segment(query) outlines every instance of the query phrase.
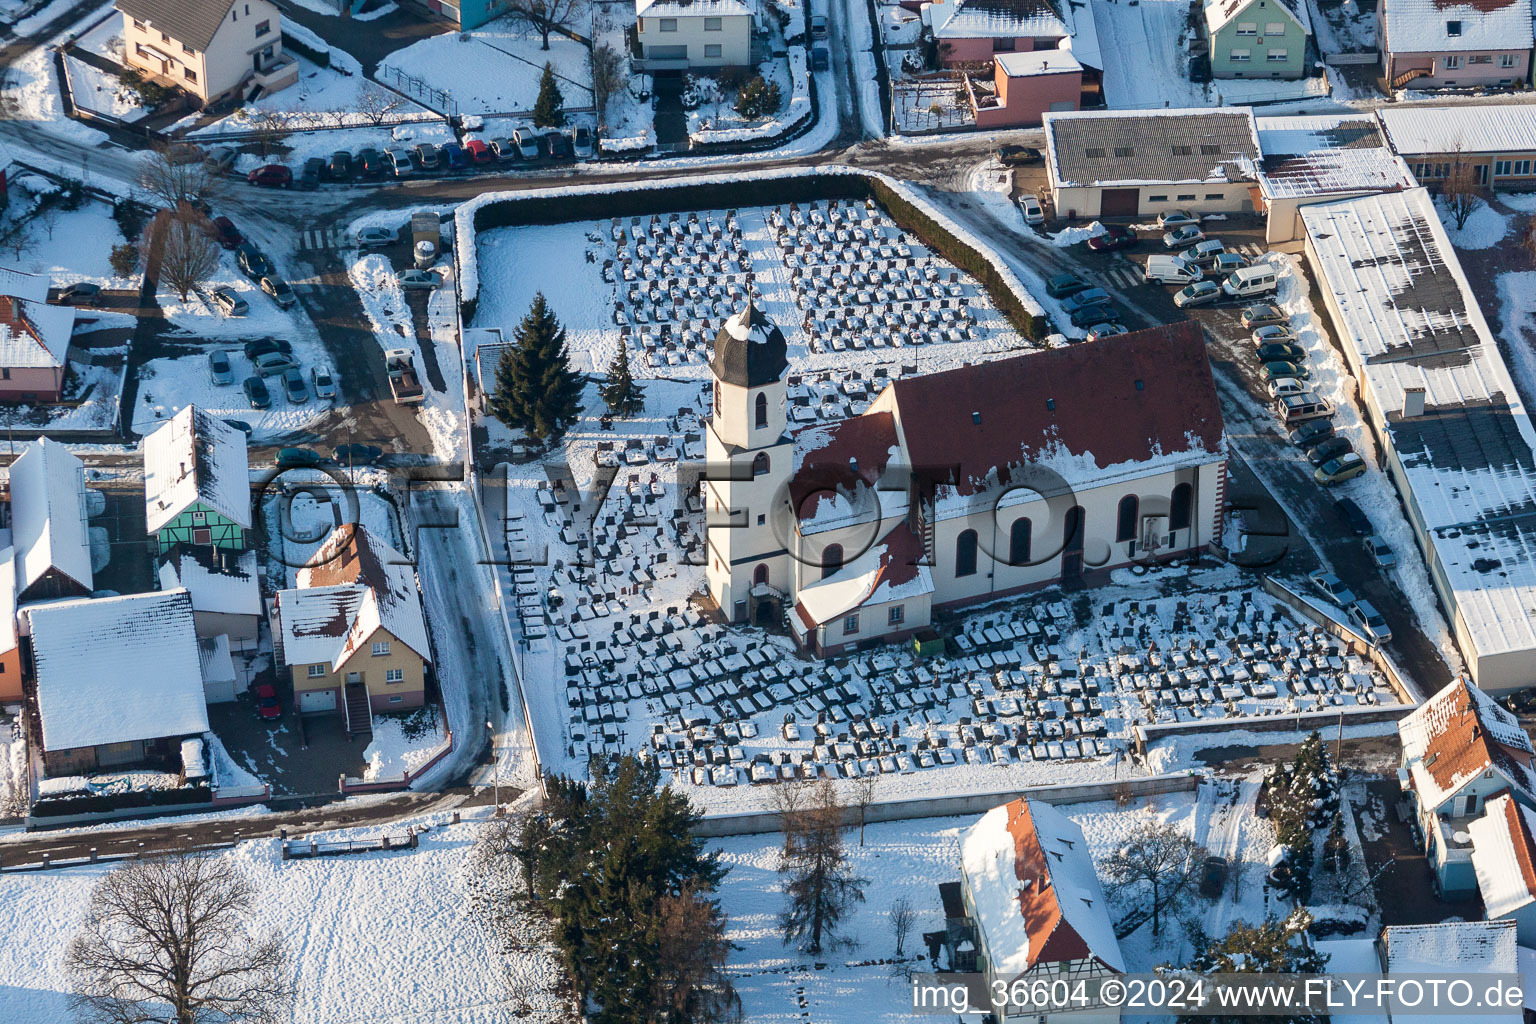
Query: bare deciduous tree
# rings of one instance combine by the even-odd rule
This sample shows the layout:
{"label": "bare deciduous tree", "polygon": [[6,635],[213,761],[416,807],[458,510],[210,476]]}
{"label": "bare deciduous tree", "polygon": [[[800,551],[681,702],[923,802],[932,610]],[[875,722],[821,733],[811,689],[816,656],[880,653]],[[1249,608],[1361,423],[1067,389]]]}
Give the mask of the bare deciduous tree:
{"label": "bare deciduous tree", "polygon": [[740,1020],[741,1003],[724,971],[731,944],[725,937],[725,917],[718,902],[690,882],[676,895],[663,895],[655,905],[657,958],[651,1007],[668,1009],[672,1020],[702,1023]]}
{"label": "bare deciduous tree", "polygon": [[180,852],[129,863],[105,876],[95,887],[83,927],[67,948],[64,962],[73,979],[75,1008],[85,1019],[115,1024],[273,1024],[284,1017],[290,993],[287,983],[287,958],[276,936],[257,936],[250,925],[257,889],[231,858]]}
{"label": "bare deciduous tree", "polygon": [[904,956],[905,943],[915,922],[916,912],[906,897],[899,897],[891,904],[890,916],[895,942],[895,956],[899,958]]}
{"label": "bare deciduous tree", "polygon": [[1481,194],[1481,188],[1476,179],[1475,166],[1462,157],[1459,142],[1448,175],[1441,187],[1441,195],[1459,231],[1464,229],[1471,215],[1484,201]]}
{"label": "bare deciduous tree", "polygon": [[1159,934],[1163,915],[1175,908],[1194,889],[1205,849],[1176,828],[1149,816],[1136,827],[1128,839],[1104,861],[1102,871],[1108,883],[1107,890],[1112,899],[1148,898],[1154,936]]}
{"label": "bare deciduous tree", "polygon": [[506,6],[513,17],[525,22],[541,34],[542,50],[549,50],[549,37],[554,30],[567,28],[585,8],[585,0],[507,0]]}
{"label": "bare deciduous tree", "polygon": [[399,110],[404,101],[402,97],[369,81],[361,88],[355,101],[355,111],[363,116],[373,125],[382,126],[392,114]]}
{"label": "bare deciduous tree", "polygon": [[1534,263],[1536,263],[1536,217],[1531,217],[1526,223],[1521,233],[1521,244]]}
{"label": "bare deciduous tree", "polygon": [[219,249],[210,224],[198,211],[189,206],[182,206],[158,227],[150,230],[161,230],[164,234],[161,246],[160,277],[177,292],[183,302],[187,301],[190,293],[216,270],[219,264]]}
{"label": "bare deciduous tree", "polygon": [[252,137],[261,148],[261,154],[264,159],[268,157],[274,149],[288,137],[293,127],[288,115],[282,112],[259,109],[246,109],[242,116],[249,126]]}
{"label": "bare deciduous tree", "polygon": [[856,778],[851,785],[854,806],[857,808],[859,820],[859,846],[863,847],[866,821],[868,809],[874,799],[878,776],[873,773],[867,773]]}
{"label": "bare deciduous tree", "polygon": [[589,66],[594,104],[600,123],[604,122],[611,97],[626,86],[625,62],[621,54],[610,44],[603,43],[593,47],[589,54]]}
{"label": "bare deciduous tree", "polygon": [[217,190],[220,180],[199,160],[189,160],[172,154],[168,148],[160,148],[142,157],[140,164],[139,182],[142,188],[166,208],[174,210],[181,206],[205,204]]}
{"label": "bare deciduous tree", "polygon": [[830,781],[824,779],[811,790],[809,796],[789,818],[780,868],[786,905],[780,917],[780,928],[784,944],[805,940],[805,951],[815,955],[827,948],[850,947],[856,941],[850,936],[836,934],[843,920],[854,905],[865,901],[863,888],[869,881],[854,874],[842,841],[844,810]]}

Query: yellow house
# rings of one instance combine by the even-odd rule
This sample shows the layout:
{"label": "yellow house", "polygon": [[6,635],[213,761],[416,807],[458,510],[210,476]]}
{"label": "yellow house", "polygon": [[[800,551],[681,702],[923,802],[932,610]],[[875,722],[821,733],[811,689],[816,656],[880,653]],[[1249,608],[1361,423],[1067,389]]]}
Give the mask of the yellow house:
{"label": "yellow house", "polygon": [[277,662],[290,668],[295,704],[300,713],[344,713],[349,733],[370,732],[373,712],[409,710],[424,703],[426,668],[431,660],[427,629],[413,567],[405,557],[360,525],[346,524],[335,530],[297,575],[297,586],[277,593],[270,609]]}

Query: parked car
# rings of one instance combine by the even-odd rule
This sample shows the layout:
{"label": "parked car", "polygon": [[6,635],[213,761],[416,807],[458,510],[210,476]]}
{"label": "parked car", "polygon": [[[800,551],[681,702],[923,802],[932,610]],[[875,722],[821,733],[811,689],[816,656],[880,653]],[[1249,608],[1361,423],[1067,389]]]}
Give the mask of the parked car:
{"label": "parked car", "polygon": [[358,151],[356,163],[357,170],[366,178],[371,179],[378,179],[384,177],[389,171],[383,153],[375,148],[368,147]]}
{"label": "parked car", "polygon": [[1215,257],[1211,262],[1208,269],[1215,276],[1223,276],[1251,265],[1248,258],[1239,253],[1223,252]]}
{"label": "parked car", "polygon": [[418,289],[434,290],[440,283],[440,278],[438,274],[432,271],[419,269],[409,269],[398,272],[397,281],[400,287],[407,290]]}
{"label": "parked car", "polygon": [[1299,363],[1306,358],[1305,352],[1298,346],[1290,343],[1280,342],[1262,344],[1257,350],[1257,357],[1261,363],[1280,361]]}
{"label": "parked car", "polygon": [[311,372],[311,379],[314,392],[317,398],[326,399],[335,399],[338,395],[338,390],[333,376],[327,366],[314,366]]}
{"label": "parked car", "polygon": [[1314,478],[1318,483],[1329,486],[1352,479],[1364,473],[1366,468],[1364,460],[1357,453],[1349,452],[1314,469]]}
{"label": "parked car", "polygon": [[1165,248],[1176,249],[1187,247],[1204,240],[1205,236],[1197,224],[1186,224],[1166,232],[1162,237],[1162,241]]}
{"label": "parked car", "polygon": [[1375,533],[1374,526],[1369,518],[1353,499],[1345,497],[1337,499],[1334,503],[1335,509],[1356,536],[1366,537]]}
{"label": "parked car", "polygon": [[299,447],[285,447],[276,452],[275,463],[278,468],[308,468],[317,466],[326,461],[321,453],[309,448]]}
{"label": "parked car", "polygon": [[243,350],[247,359],[253,360],[264,354],[271,352],[276,352],[286,355],[292,356],[292,346],[290,342],[280,339],[263,338],[244,343]]}
{"label": "parked car", "polygon": [[218,216],[212,221],[216,234],[217,239],[222,247],[228,250],[233,250],[240,246],[244,240],[243,236],[227,216]]}
{"label": "parked car", "polygon": [[1342,607],[1346,607],[1354,603],[1356,599],[1352,591],[1334,574],[1326,570],[1319,569],[1310,573],[1308,579],[1319,592],[1327,599]]}
{"label": "parked car", "polygon": [[1274,381],[1288,378],[1302,380],[1308,380],[1310,376],[1310,371],[1306,366],[1284,361],[1276,361],[1263,364],[1261,374],[1266,381]]}
{"label": "parked car", "polygon": [[1198,242],[1182,254],[1182,258],[1200,267],[1204,270],[1210,268],[1216,257],[1225,252],[1224,243],[1220,238],[1207,238]]}
{"label": "parked car", "polygon": [[1293,377],[1286,377],[1270,380],[1266,384],[1266,390],[1272,399],[1277,399],[1290,395],[1312,395],[1311,390],[1307,382]]}
{"label": "parked car", "polygon": [[810,35],[813,40],[822,40],[828,38],[828,18],[824,15],[812,15],[809,20]]}
{"label": "parked car", "polygon": [[472,163],[477,164],[493,163],[496,159],[496,155],[485,141],[478,139],[465,140],[464,149]]}
{"label": "parked car", "polygon": [[1040,150],[1032,147],[1011,144],[1000,146],[996,151],[996,156],[1000,163],[1006,166],[1019,166],[1043,163],[1043,156]]}
{"label": "parked car", "polygon": [[242,387],[252,408],[259,409],[268,409],[271,404],[271,395],[263,379],[259,376],[251,376],[244,380]]}
{"label": "parked car", "polygon": [[258,714],[262,719],[277,719],[282,715],[275,687],[270,683],[260,683],[255,689]]}
{"label": "parked car", "polygon": [[1020,195],[1018,202],[1025,224],[1032,226],[1042,224],[1045,219],[1043,209],[1038,199],[1030,194]]}
{"label": "parked car", "polygon": [[354,175],[353,159],[350,153],[344,150],[332,152],[327,165],[327,174],[332,180],[341,181],[350,181]]}
{"label": "parked car", "polygon": [[[239,430],[245,435],[248,440],[254,435],[254,429],[248,422],[237,419],[225,418],[223,422]],[[259,381],[261,379],[255,378]]]}
{"label": "parked car", "polygon": [[1262,303],[1243,308],[1240,318],[1243,327],[1250,329],[1273,325],[1283,325],[1288,323],[1288,316],[1277,307],[1271,304]]}
{"label": "parked car", "polygon": [[1118,313],[1113,307],[1102,304],[1083,306],[1070,314],[1069,319],[1074,327],[1085,328],[1104,323],[1117,322]]}
{"label": "parked car", "polygon": [[224,315],[230,317],[246,316],[249,311],[248,303],[237,295],[231,288],[223,287],[215,290],[212,294],[212,300],[215,307]]}
{"label": "parked car", "polygon": [[570,137],[562,133],[556,132],[548,132],[543,138],[543,147],[545,152],[551,159],[566,160],[574,158],[574,149]]}
{"label": "parked car", "polygon": [[1274,324],[1257,327],[1251,331],[1251,339],[1256,347],[1262,345],[1276,342],[1297,343],[1298,339],[1293,330],[1287,324]]}
{"label": "parked car", "polygon": [[165,151],[167,161],[173,165],[179,166],[201,162],[205,159],[203,150],[194,143],[176,142],[170,144]]}
{"label": "parked car", "polygon": [[1180,308],[1185,308],[1213,303],[1221,297],[1220,288],[1218,282],[1207,280],[1200,280],[1192,283],[1175,293],[1174,298],[1175,305]]}
{"label": "parked car", "polygon": [[1191,55],[1189,66],[1189,78],[1192,83],[1203,84],[1211,82],[1213,78],[1209,56],[1203,54]]}
{"label": "parked car", "polygon": [[587,160],[593,157],[595,149],[593,134],[586,125],[578,125],[571,134],[571,142],[576,159]]}
{"label": "parked car", "polygon": [[101,288],[97,284],[86,282],[74,282],[61,289],[58,296],[58,301],[63,304],[74,305],[93,302],[101,296]]}
{"label": "parked car", "polygon": [[1223,858],[1218,856],[1207,856],[1202,863],[1199,886],[1199,890],[1202,895],[1213,899],[1220,896],[1225,886],[1229,870],[1227,861]]}
{"label": "parked car", "polygon": [[1317,467],[1337,457],[1353,450],[1352,444],[1347,438],[1335,437],[1322,441],[1306,451],[1305,456],[1310,465]]}
{"label": "parked car", "polygon": [[268,164],[250,171],[247,176],[248,184],[265,187],[286,188],[292,184],[293,176],[291,171],[288,167],[278,164]]}
{"label": "parked car", "polygon": [[1392,632],[1381,612],[1368,600],[1360,599],[1347,609],[1351,617],[1363,633],[1377,644],[1383,644],[1392,641]]}
{"label": "parked car", "polygon": [[1088,250],[1097,253],[1104,253],[1133,248],[1139,244],[1139,237],[1133,229],[1119,225],[1106,226],[1103,233],[1089,239],[1087,243]]}
{"label": "parked car", "polygon": [[370,465],[377,461],[383,454],[382,449],[376,446],[357,443],[351,443],[336,447],[334,451],[334,461],[343,466],[357,466]]}
{"label": "parked car", "polygon": [[262,277],[274,273],[275,269],[267,257],[248,242],[236,248],[237,266],[245,275],[253,280],[258,280]]}
{"label": "parked car", "polygon": [[403,148],[387,148],[384,152],[384,157],[387,169],[396,178],[408,177],[412,174],[413,166],[409,151]]}
{"label": "parked car", "polygon": [[1106,304],[1111,301],[1111,297],[1104,289],[1097,287],[1091,287],[1077,292],[1063,299],[1061,304],[1064,311],[1070,314],[1079,309],[1089,306]]}
{"label": "parked car", "polygon": [[1157,222],[1159,228],[1165,230],[1186,225],[1198,225],[1201,221],[1201,217],[1197,214],[1185,209],[1176,209],[1162,212],[1158,215]]}
{"label": "parked car", "polygon": [[532,129],[524,127],[514,129],[512,138],[524,160],[537,160],[541,155],[541,149],[537,138]]}
{"label": "parked car", "polygon": [[1365,538],[1364,542],[1366,549],[1381,569],[1388,570],[1395,568],[1397,561],[1394,550],[1378,535],[1373,534]]}
{"label": "parked car", "polygon": [[1335,428],[1331,421],[1322,419],[1303,422],[1288,435],[1288,440],[1292,445],[1303,448],[1308,448],[1322,441],[1335,436]]}
{"label": "parked car", "polygon": [[400,237],[398,231],[392,228],[379,226],[361,228],[358,233],[357,240],[360,247],[377,247],[396,243]]}
{"label": "parked car", "polygon": [[1111,322],[1095,325],[1086,332],[1086,340],[1091,342],[1122,334],[1129,333],[1126,327],[1118,323]]}
{"label": "parked car", "polygon": [[1065,298],[1089,289],[1091,285],[1081,280],[1076,274],[1066,273],[1053,276],[1046,281],[1045,289],[1048,295],[1054,298]]}
{"label": "parked car", "polygon": [[306,159],[301,171],[297,183],[300,188],[306,190],[312,190],[317,189],[324,175],[325,161],[317,156]]}
{"label": "parked car", "polygon": [[259,376],[264,377],[279,375],[297,367],[299,363],[290,356],[279,352],[269,352],[258,356],[252,360],[253,367]]}
{"label": "parked car", "polygon": [[304,404],[308,402],[310,397],[309,390],[302,371],[295,367],[284,371],[282,378],[282,385],[286,399],[291,404]]}
{"label": "parked car", "polygon": [[470,164],[470,160],[463,149],[457,143],[444,143],[439,148],[443,163],[448,171],[457,171],[467,169]]}
{"label": "parked car", "polygon": [[437,147],[429,143],[423,143],[415,146],[410,152],[413,165],[424,172],[439,170],[441,160]]}
{"label": "parked car", "polygon": [[506,162],[521,159],[521,154],[517,145],[511,139],[504,137],[490,139],[489,146],[499,161]]}
{"label": "parked car", "polygon": [[296,303],[296,296],[292,288],[282,279],[274,275],[267,275],[260,279],[259,286],[275,303],[281,309],[288,309]]}
{"label": "parked car", "polygon": [[830,51],[825,45],[816,45],[811,48],[810,55],[810,66],[812,71],[823,71],[830,69]]}
{"label": "parked car", "polygon": [[204,166],[214,174],[226,174],[232,169],[237,157],[235,150],[229,147],[219,146],[208,149],[204,157]]}
{"label": "parked car", "polygon": [[223,350],[215,350],[209,353],[208,359],[210,376],[214,384],[221,385],[233,384],[234,380],[233,368],[227,352]]}

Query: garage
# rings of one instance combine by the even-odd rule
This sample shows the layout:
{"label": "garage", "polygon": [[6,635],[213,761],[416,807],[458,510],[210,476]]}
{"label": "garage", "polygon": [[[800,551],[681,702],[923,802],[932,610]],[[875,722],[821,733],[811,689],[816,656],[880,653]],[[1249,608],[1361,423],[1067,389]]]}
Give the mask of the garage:
{"label": "garage", "polygon": [[334,712],[337,706],[337,694],[335,688],[326,690],[306,691],[299,693],[299,711],[304,714]]}
{"label": "garage", "polygon": [[1104,217],[1133,217],[1139,213],[1139,200],[1140,190],[1136,188],[1111,188],[1102,190],[1100,215]]}

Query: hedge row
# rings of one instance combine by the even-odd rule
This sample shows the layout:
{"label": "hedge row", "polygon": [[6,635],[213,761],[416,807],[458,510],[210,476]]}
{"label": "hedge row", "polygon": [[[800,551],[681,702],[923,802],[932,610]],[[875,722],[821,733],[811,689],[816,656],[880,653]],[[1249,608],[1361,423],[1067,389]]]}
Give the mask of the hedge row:
{"label": "hedge row", "polygon": [[317,49],[297,38],[293,35],[285,32],[282,36],[282,43],[284,48],[304,57],[313,63],[321,67],[329,67],[331,59],[330,51]]}
{"label": "hedge row", "polygon": [[140,808],[212,803],[212,790],[205,785],[167,790],[130,791],[125,793],[39,799],[30,810],[30,816],[36,818],[97,813],[130,808]]}

